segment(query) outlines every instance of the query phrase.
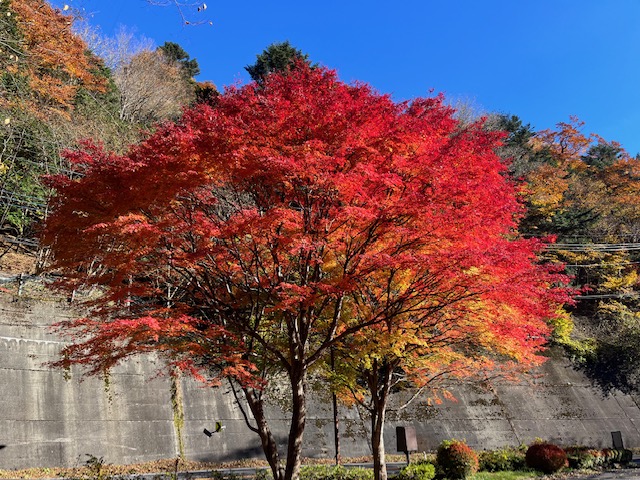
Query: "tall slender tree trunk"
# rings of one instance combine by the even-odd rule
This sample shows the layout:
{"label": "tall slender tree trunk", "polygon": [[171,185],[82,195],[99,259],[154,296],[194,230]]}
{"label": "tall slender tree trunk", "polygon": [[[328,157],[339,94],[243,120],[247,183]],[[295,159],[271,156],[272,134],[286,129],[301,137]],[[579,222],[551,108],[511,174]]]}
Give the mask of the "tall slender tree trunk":
{"label": "tall slender tree trunk", "polygon": [[[338,413],[338,405],[337,396],[335,392],[332,395],[333,416],[334,432],[335,462],[336,466],[341,464],[340,444],[340,429]],[[330,361],[331,371],[335,373],[335,351],[333,347],[331,347],[330,352]]]}
{"label": "tall slender tree trunk", "polygon": [[264,413],[264,405],[263,400],[256,395],[251,389],[243,389],[250,409],[255,419],[258,432],[264,453],[273,475],[274,480],[284,480],[285,476],[285,471],[282,467],[280,460],[277,443],[271,431]]}
{"label": "tall slender tree trunk", "polygon": [[340,428],[339,424],[338,407],[337,396],[334,392],[332,395],[333,415],[334,425],[334,435],[335,457],[335,465],[341,465],[340,442]]}
{"label": "tall slender tree trunk", "polygon": [[376,360],[369,375],[368,381],[371,394],[371,429],[372,427],[371,439],[375,480],[387,480],[386,455],[383,435],[386,413],[386,409],[391,386],[392,375],[393,367],[384,362],[381,364]]}
{"label": "tall slender tree trunk", "polygon": [[306,371],[301,362],[293,364],[290,372],[292,392],[292,408],[291,423],[288,441],[287,460],[284,480],[298,480],[301,465],[302,445],[304,431],[306,419]]}
{"label": "tall slender tree trunk", "polygon": [[374,478],[376,480],[387,480],[386,456],[383,432],[386,410],[384,407],[381,412],[375,411],[372,412],[372,452],[373,456]]}

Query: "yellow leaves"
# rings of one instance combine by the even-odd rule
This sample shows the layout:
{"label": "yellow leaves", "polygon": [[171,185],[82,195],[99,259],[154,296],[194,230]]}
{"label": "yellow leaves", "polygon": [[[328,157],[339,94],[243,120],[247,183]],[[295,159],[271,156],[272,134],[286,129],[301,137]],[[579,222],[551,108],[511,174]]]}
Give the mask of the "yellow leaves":
{"label": "yellow leaves", "polygon": [[598,314],[605,319],[614,321],[614,323],[618,323],[621,325],[628,325],[637,328],[637,326],[640,322],[640,312],[631,310],[628,306],[616,301],[612,301],[608,302],[603,302],[598,305]]}
{"label": "yellow leaves", "polygon": [[475,266],[473,266],[469,268],[465,270],[464,269],[464,274],[470,276],[476,276],[480,274],[481,272],[479,268]]}
{"label": "yellow leaves", "polygon": [[563,204],[565,193],[569,187],[569,183],[563,171],[550,165],[546,164],[540,167],[529,175],[528,179],[530,191],[530,195],[529,199],[531,203],[541,215],[550,220],[560,209]]}
{"label": "yellow leaves", "polygon": [[563,344],[569,341],[574,328],[574,323],[570,314],[560,307],[557,312],[555,317],[550,320],[550,324],[553,328],[552,335],[558,341]]}
{"label": "yellow leaves", "polygon": [[638,280],[638,274],[636,270],[631,270],[624,272],[621,268],[618,273],[614,275],[609,275],[605,276],[605,280],[602,285],[602,287],[608,290],[619,291],[623,291],[630,290],[633,286],[637,284]]}

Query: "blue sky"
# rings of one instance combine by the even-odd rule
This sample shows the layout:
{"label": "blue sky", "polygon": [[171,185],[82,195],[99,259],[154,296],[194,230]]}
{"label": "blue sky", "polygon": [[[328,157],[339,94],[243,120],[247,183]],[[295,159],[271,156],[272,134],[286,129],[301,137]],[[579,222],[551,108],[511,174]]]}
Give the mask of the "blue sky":
{"label": "blue sky", "polygon": [[146,0],[55,0],[54,5],[68,4],[85,12],[90,22],[110,35],[123,25],[161,44],[165,41],[177,42],[201,65],[199,80],[211,80],[219,87],[249,80],[243,66],[253,63],[257,54],[271,43],[288,40],[297,48],[308,54],[311,60],[335,69],[344,81],[363,81],[399,101],[440,92],[453,102],[461,100],[481,111],[516,114],[536,129],[550,128],[574,114],[586,123],[584,133],[596,133],[608,140],[618,140],[633,156],[640,151],[640,0],[401,0],[394,2],[347,0],[325,0],[321,2],[289,1],[269,1],[219,2],[207,0],[207,11],[198,13],[194,7],[185,7],[184,12],[191,21],[206,21],[200,26],[184,26],[175,8],[150,5]]}

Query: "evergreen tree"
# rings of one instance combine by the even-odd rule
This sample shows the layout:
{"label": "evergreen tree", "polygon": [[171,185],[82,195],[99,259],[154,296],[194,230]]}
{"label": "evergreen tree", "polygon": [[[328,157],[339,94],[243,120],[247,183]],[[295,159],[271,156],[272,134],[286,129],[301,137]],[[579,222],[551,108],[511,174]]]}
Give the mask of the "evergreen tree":
{"label": "evergreen tree", "polygon": [[179,65],[186,78],[193,78],[200,74],[200,70],[199,65],[196,59],[191,59],[189,54],[178,44],[173,42],[166,42],[158,48],[169,62]]}
{"label": "evergreen tree", "polygon": [[262,84],[264,77],[271,73],[285,71],[292,67],[296,61],[302,61],[310,66],[308,55],[292,46],[288,41],[278,43],[274,43],[268,46],[257,58],[255,64],[246,66],[245,69],[256,83]]}

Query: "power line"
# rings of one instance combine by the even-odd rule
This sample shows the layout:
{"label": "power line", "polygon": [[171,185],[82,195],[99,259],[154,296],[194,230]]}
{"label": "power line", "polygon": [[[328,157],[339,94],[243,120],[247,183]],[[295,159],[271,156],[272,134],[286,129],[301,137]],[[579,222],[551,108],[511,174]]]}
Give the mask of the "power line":
{"label": "power line", "polygon": [[549,244],[545,246],[546,250],[555,251],[582,252],[586,252],[590,251],[607,253],[612,252],[616,252],[635,251],[640,250],[640,243],[614,243],[610,244],[606,243],[592,243],[588,244],[566,243],[557,243],[553,244]]}
{"label": "power line", "polygon": [[637,298],[640,296],[636,293],[629,293],[625,294],[624,293],[620,294],[600,294],[582,295],[574,296],[573,298],[581,300],[584,299],[589,299],[612,298]]}
{"label": "power line", "polygon": [[640,264],[640,262],[618,262],[608,263],[602,262],[604,263],[579,264],[564,264],[565,267],[580,267],[584,268],[597,267],[611,266],[616,267],[616,266],[635,265]]}

